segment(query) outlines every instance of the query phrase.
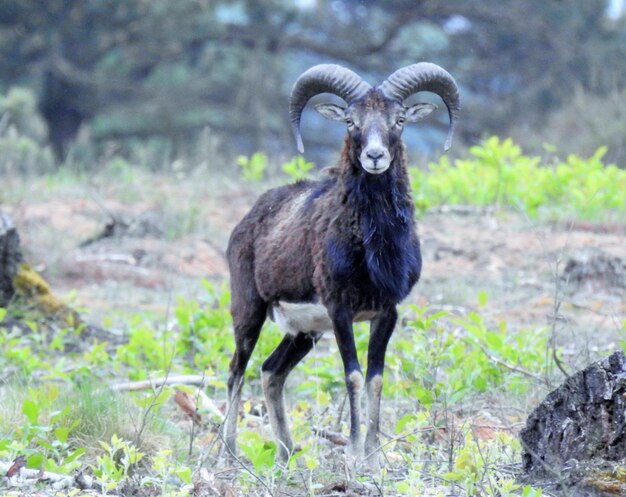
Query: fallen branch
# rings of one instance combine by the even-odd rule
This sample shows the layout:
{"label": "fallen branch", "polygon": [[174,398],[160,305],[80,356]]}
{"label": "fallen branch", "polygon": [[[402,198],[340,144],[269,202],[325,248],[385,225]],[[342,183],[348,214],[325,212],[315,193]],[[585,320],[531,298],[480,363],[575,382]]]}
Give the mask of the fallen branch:
{"label": "fallen branch", "polygon": [[206,377],[201,375],[169,375],[169,376],[138,381],[117,383],[110,386],[109,389],[113,391],[134,391],[158,388],[162,386],[179,385],[192,385],[202,387],[206,385]]}
{"label": "fallen branch", "polygon": [[165,377],[131,382],[124,382],[111,385],[108,390],[119,392],[122,391],[135,391],[160,388],[164,386],[181,385],[190,385],[197,386],[198,390],[192,395],[198,398],[198,410],[209,412],[214,419],[217,418],[218,422],[223,421],[224,416],[214,403],[201,389],[207,384],[206,376],[198,375],[170,375]]}
{"label": "fallen branch", "polygon": [[[74,475],[65,475],[37,469],[32,469],[21,467],[11,476],[5,476],[9,488],[13,487],[18,488],[31,487],[38,484],[48,484],[55,490],[59,490],[71,488],[90,489],[96,489],[100,490],[100,485],[90,477],[81,473]],[[5,475],[14,465],[14,461],[4,461],[0,460],[0,474]]]}
{"label": "fallen branch", "polygon": [[[135,266],[138,264],[138,260],[134,256],[122,253],[98,253],[94,254],[77,254],[75,257],[76,262],[81,263],[85,262],[90,263],[97,263],[106,262],[126,264],[131,266]],[[144,268],[143,272],[147,272]]]}
{"label": "fallen branch", "polygon": [[324,429],[313,428],[313,433],[320,438],[327,440],[336,445],[343,446],[348,446],[348,439],[340,433]]}

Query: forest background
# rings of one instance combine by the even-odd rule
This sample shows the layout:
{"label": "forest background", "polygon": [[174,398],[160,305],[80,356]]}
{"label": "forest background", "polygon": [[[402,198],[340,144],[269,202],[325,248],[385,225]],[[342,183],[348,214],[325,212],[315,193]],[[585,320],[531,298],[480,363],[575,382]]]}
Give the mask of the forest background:
{"label": "forest background", "polygon": [[[5,95],[0,110],[10,110],[20,131],[41,146],[51,145],[58,161],[83,142],[97,145],[83,160],[86,168],[108,146],[118,148],[123,155],[131,155],[138,141],[154,150],[149,160],[154,169],[184,155],[203,136],[209,139],[215,169],[227,168],[229,158],[262,150],[274,159],[289,159],[294,153],[286,111],[288,95],[296,76],[313,64],[324,62],[345,64],[375,84],[401,66],[425,60],[440,64],[455,76],[462,90],[463,118],[458,131],[456,153],[490,135],[511,136],[529,152],[541,152],[545,144],[588,156],[601,146],[608,146],[607,162],[626,162],[624,104],[626,36],[623,1],[615,0],[533,2],[398,0],[389,1],[351,0],[184,0],[88,1],[72,0],[28,1],[8,0],[0,5],[0,91]],[[305,121],[311,159],[325,166],[336,143],[334,128],[315,116]],[[438,152],[446,122],[442,113],[438,122],[407,137],[410,145],[426,156]],[[28,115],[21,99],[31,99],[43,123]],[[27,90],[28,96],[15,94],[19,87]]]}

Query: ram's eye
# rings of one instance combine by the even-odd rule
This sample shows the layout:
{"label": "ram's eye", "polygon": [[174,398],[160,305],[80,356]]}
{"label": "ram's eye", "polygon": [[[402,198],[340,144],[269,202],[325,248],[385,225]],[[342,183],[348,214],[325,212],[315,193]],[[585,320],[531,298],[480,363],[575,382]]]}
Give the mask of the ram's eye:
{"label": "ram's eye", "polygon": [[350,128],[354,126],[354,122],[351,118],[347,118],[346,117],[345,122],[349,129]]}
{"label": "ram's eye", "polygon": [[396,125],[400,127],[402,127],[403,126],[405,122],[405,118],[403,117],[399,117],[396,121]]}

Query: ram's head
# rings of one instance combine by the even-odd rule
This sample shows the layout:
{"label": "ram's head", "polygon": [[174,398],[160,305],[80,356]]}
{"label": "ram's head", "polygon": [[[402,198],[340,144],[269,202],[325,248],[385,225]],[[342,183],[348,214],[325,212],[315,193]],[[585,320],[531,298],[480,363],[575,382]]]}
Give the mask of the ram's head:
{"label": "ram's head", "polygon": [[345,122],[350,140],[350,148],[354,150],[363,169],[370,174],[380,174],[388,169],[395,155],[405,123],[419,121],[431,113],[437,106],[429,103],[421,103],[405,106],[404,101],[412,95],[421,91],[430,91],[440,96],[447,107],[450,120],[448,134],[445,145],[446,150],[450,147],[459,110],[459,93],[455,81],[447,71],[432,63],[419,63],[397,70],[381,84],[374,88],[349,69],[333,64],[316,65],[301,75],[292,88],[290,107],[290,116],[299,152],[304,152],[300,129],[301,114],[309,99],[319,93],[331,93],[340,97],[346,102],[345,106],[333,104],[319,104],[314,108],[324,116],[332,120]]}

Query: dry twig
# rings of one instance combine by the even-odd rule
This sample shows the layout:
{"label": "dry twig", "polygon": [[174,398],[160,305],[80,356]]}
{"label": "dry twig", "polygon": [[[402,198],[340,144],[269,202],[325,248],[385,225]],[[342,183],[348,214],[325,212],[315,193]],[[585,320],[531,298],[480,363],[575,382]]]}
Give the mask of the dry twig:
{"label": "dry twig", "polygon": [[546,379],[540,375],[537,374],[520,367],[509,364],[494,356],[481,344],[477,342],[475,342],[490,361],[497,365],[505,368],[511,371],[516,372],[539,381],[546,383]]}

